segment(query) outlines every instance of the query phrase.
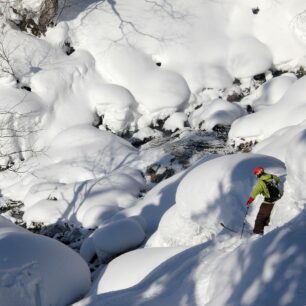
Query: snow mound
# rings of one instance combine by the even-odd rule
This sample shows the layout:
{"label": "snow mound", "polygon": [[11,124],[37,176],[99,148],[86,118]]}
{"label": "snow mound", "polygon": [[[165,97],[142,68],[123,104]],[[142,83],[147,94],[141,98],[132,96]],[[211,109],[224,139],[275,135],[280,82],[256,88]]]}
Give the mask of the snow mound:
{"label": "snow mound", "polygon": [[27,224],[31,224],[31,222],[35,222],[39,223],[41,222],[45,224],[51,224],[55,223],[61,219],[65,213],[69,206],[67,202],[62,200],[61,201],[55,200],[57,201],[51,200],[41,200],[36,203],[24,212],[23,219]]}
{"label": "snow mound", "polygon": [[142,113],[156,112],[164,110],[179,110],[188,100],[190,95],[190,91],[186,82],[180,75],[174,72],[159,69],[149,56],[135,49],[131,48],[113,47],[109,52],[108,56],[105,60],[105,69],[111,70],[111,75],[112,81],[128,89],[132,92],[139,104],[139,111]]}
{"label": "snow mound", "polygon": [[240,118],[233,122],[229,134],[229,139],[239,142],[242,137],[245,140],[257,140],[261,141],[282,128],[302,123],[305,119],[306,105],[306,95],[304,89],[306,85],[306,76],[293,83],[288,89],[278,103],[274,104],[255,113]]}
{"label": "snow mound", "polygon": [[200,128],[206,130],[211,130],[217,125],[230,125],[233,121],[242,116],[246,114],[245,110],[237,104],[232,103],[225,101],[221,99],[212,100],[193,112],[189,118],[190,125],[196,129]]}
{"label": "snow mound", "polygon": [[163,128],[166,130],[172,131],[173,132],[177,130],[177,129],[182,130],[184,127],[187,120],[187,116],[185,113],[179,112],[175,112],[177,113],[173,113],[165,122]]}
{"label": "snow mound", "polygon": [[267,81],[250,95],[241,100],[241,105],[251,105],[255,112],[259,111],[261,109],[276,103],[280,100],[285,93],[297,79],[295,75],[287,73],[289,74],[284,74],[278,77],[273,78]]}
{"label": "snow mound", "polygon": [[122,253],[137,247],[144,241],[145,235],[143,227],[138,218],[129,218],[112,222],[94,231],[83,243],[81,247],[80,253],[86,261],[90,261],[95,254],[96,254],[101,262],[109,258],[114,255]]}
{"label": "snow mound", "polygon": [[120,132],[125,130],[129,128],[132,129],[132,124],[135,124],[134,120],[136,115],[135,115],[137,104],[133,95],[125,88],[121,86],[112,84],[107,84],[103,85],[97,84],[89,91],[89,97],[91,104],[95,106],[96,111],[99,116],[103,117],[103,125],[107,126],[110,129],[115,132]]}
{"label": "snow mound", "polygon": [[[120,290],[131,287],[137,284],[141,281],[152,271],[162,263],[168,259],[184,250],[186,248],[148,248],[146,249],[140,249],[128,252],[118,257],[109,263],[104,271],[100,275],[97,280],[97,285],[96,294]],[[121,274],[121,278],[117,276]]]}
{"label": "snow mound", "polygon": [[[284,173],[284,164],[280,161],[274,158],[264,155],[250,154],[239,154],[229,155],[217,158],[204,163],[196,167],[186,175],[179,185],[176,194],[176,203],[163,217],[157,231],[148,243],[151,246],[166,246],[189,245],[199,243],[211,238],[223,230],[219,223],[222,222],[231,228],[235,228],[244,219],[245,209],[245,203],[248,198],[252,188],[255,183],[255,178],[252,171],[256,166],[261,165],[268,172],[280,175]],[[251,213],[248,222],[254,222],[254,213]]]}
{"label": "snow mound", "polygon": [[304,130],[306,126],[306,122],[305,121],[300,124],[286,127],[279,130],[274,133],[269,137],[255,145],[252,150],[253,153],[263,154],[275,157],[285,162],[285,158],[287,151],[290,147],[289,145],[294,137],[303,130]]}
{"label": "snow mound", "polygon": [[90,273],[86,264],[79,255],[69,248],[53,239],[33,234],[16,226],[0,217],[0,252],[2,260],[0,264],[0,285],[1,303],[6,306],[27,305],[53,305],[64,306],[73,302],[84,295],[89,288],[90,284]]}
{"label": "snow mound", "polygon": [[264,72],[268,70],[272,65],[272,55],[268,47],[257,39],[250,36],[246,36],[232,42],[229,48],[228,69],[234,77],[239,78],[244,78],[253,76]]}

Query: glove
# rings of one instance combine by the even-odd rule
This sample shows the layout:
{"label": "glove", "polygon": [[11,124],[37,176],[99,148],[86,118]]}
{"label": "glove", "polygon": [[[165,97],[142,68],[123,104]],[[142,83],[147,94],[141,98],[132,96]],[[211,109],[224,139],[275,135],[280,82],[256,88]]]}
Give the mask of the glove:
{"label": "glove", "polygon": [[246,206],[249,207],[250,205],[254,200],[254,198],[253,197],[249,197],[248,202],[247,200]]}

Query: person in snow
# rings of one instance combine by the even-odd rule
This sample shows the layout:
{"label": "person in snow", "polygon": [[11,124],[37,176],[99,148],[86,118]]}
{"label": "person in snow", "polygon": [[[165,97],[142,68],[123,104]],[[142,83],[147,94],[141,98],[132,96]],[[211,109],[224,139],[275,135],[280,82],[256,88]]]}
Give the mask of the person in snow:
{"label": "person in snow", "polygon": [[263,235],[264,231],[264,227],[269,224],[271,212],[274,206],[276,200],[277,200],[281,197],[278,185],[280,184],[280,180],[278,176],[264,172],[264,168],[260,167],[256,167],[253,172],[254,172],[258,179],[256,184],[253,188],[249,198],[246,204],[248,208],[256,197],[260,194],[264,195],[264,200],[260,207],[259,211],[256,218],[253,233]]}

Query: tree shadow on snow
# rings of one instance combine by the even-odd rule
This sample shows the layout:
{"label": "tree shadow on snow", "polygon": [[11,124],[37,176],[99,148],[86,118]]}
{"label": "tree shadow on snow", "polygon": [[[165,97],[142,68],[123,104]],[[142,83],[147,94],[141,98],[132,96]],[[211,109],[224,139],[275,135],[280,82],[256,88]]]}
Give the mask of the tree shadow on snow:
{"label": "tree shadow on snow", "polygon": [[[137,24],[137,21],[130,19],[127,14],[131,9],[131,5],[127,7],[124,5],[118,5],[116,0],[73,0],[69,1],[65,1],[63,6],[59,11],[57,21],[68,21],[76,19],[80,14],[84,13],[79,26],[81,26],[86,18],[96,10],[105,11],[105,14],[111,14],[117,19],[117,28],[120,34],[114,41],[115,43],[126,39],[128,43],[128,37],[131,32],[156,40],[161,41],[173,39],[174,37],[165,38],[163,34],[156,35],[152,32],[144,31],[143,26]],[[187,22],[188,14],[177,9],[175,7],[169,0],[142,0],[146,6],[146,12],[154,11],[158,16],[165,16],[172,19],[177,20],[180,22]],[[140,11],[138,15],[138,19],[142,16]]]}
{"label": "tree shadow on snow", "polygon": [[[246,305],[251,306],[289,305],[294,306],[302,306],[306,305],[306,236],[305,224],[292,227],[287,225],[279,230],[275,230],[257,240],[248,247],[238,249],[239,261],[236,266],[232,268],[231,273],[226,275],[229,277],[228,282],[233,289],[225,304],[228,306]],[[238,284],[234,281],[237,270],[242,272],[242,277]],[[291,223],[301,223],[301,217],[305,218],[305,214],[295,218]]]}

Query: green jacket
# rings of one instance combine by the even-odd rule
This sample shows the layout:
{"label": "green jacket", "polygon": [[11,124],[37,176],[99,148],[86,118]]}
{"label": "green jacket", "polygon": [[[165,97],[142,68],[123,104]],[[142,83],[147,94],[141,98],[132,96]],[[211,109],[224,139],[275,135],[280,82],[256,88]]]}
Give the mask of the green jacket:
{"label": "green jacket", "polygon": [[[258,179],[257,183],[256,184],[253,188],[251,193],[251,197],[252,197],[255,199],[257,195],[262,194],[265,198],[269,198],[270,196],[269,192],[264,181],[268,181],[267,182],[274,180],[278,185],[280,182],[280,180],[278,176],[271,174],[267,173],[263,173]],[[264,203],[270,203],[268,202],[264,201],[266,202]]]}

